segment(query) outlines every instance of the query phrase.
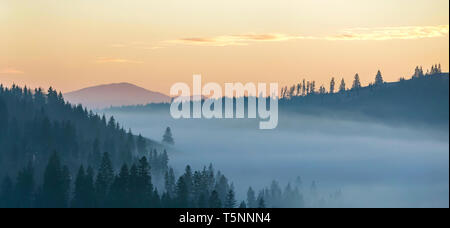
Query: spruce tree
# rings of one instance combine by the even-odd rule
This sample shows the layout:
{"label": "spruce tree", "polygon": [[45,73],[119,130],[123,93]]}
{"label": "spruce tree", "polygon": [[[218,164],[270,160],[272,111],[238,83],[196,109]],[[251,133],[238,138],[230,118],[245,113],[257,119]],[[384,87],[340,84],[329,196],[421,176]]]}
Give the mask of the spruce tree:
{"label": "spruce tree", "polygon": [[226,208],[234,208],[236,205],[235,193],[234,193],[233,189],[230,189],[227,194],[224,206]]}
{"label": "spruce tree", "polygon": [[111,161],[107,152],[106,151],[103,155],[101,165],[100,165],[95,184],[96,193],[96,197],[98,204],[99,207],[105,207],[106,205],[106,198],[110,187],[114,179],[114,175],[112,166]]}
{"label": "spruce tree", "polygon": [[171,168],[166,172],[165,177],[165,187],[166,191],[170,197],[173,197],[175,194],[175,177],[174,172],[172,168]]}
{"label": "spruce tree", "polygon": [[339,88],[339,92],[345,92],[346,90],[346,85],[344,79],[345,78],[342,78],[341,83]]}
{"label": "spruce tree", "polygon": [[137,143],[136,141],[138,153],[141,155],[145,155],[147,152],[147,144],[145,139],[140,133],[137,139]]}
{"label": "spruce tree", "polygon": [[130,193],[129,192],[129,184],[130,176],[128,168],[126,164],[124,164],[121,168],[121,169],[119,173],[115,178],[113,183],[111,187],[111,190],[108,197],[109,206],[111,207],[118,208],[125,208],[130,207],[129,202]]}
{"label": "spruce tree", "polygon": [[167,127],[165,133],[164,133],[162,142],[170,145],[174,145],[174,141],[170,127]]}
{"label": "spruce tree", "polygon": [[251,187],[249,187],[247,194],[247,207],[250,208],[255,208],[257,207],[256,196],[255,198],[255,193]]}
{"label": "spruce tree", "polygon": [[130,203],[131,207],[138,207],[141,200],[139,194],[140,190],[139,188],[139,184],[138,169],[136,165],[137,164],[133,164],[130,169],[129,172],[129,185]]}
{"label": "spruce tree", "polygon": [[329,91],[332,95],[334,93],[335,89],[335,79],[336,78],[332,77],[330,83],[330,89]]}
{"label": "spruce tree", "polygon": [[61,166],[60,159],[57,153],[55,151],[50,158],[44,174],[44,181],[42,191],[42,197],[43,207],[50,208],[62,208],[66,206],[68,202],[65,202],[66,198],[66,193],[65,191],[66,185],[62,167]]}
{"label": "spruce tree", "polygon": [[76,177],[74,190],[73,194],[73,198],[71,203],[71,207],[76,208],[83,208],[87,207],[87,204],[86,199],[87,201],[86,192],[86,174],[83,166],[80,166]]}
{"label": "spruce tree", "polygon": [[384,82],[380,71],[379,69],[378,71],[375,78],[375,86],[378,86],[383,85]]}
{"label": "spruce tree", "polygon": [[358,74],[359,73],[355,74],[353,83],[352,88],[352,89],[357,91],[361,88],[361,84],[360,79]]}
{"label": "spruce tree", "polygon": [[141,199],[139,205],[137,206],[142,207],[150,207],[151,200],[153,192],[153,187],[150,174],[150,167],[146,157],[142,157],[139,161],[137,168],[138,180],[137,186],[138,188],[138,194],[137,196]]}
{"label": "spruce tree", "polygon": [[183,176],[179,178],[176,185],[176,207],[179,208],[184,208],[188,207],[188,190]]}

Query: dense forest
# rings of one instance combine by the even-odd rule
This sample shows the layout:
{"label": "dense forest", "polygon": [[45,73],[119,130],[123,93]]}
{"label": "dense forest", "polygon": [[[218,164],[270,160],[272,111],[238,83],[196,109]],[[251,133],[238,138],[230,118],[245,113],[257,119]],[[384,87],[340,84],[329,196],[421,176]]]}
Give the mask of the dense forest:
{"label": "dense forest", "polygon": [[[10,88],[0,87],[0,175],[2,179],[0,187],[0,207],[16,207],[20,208],[41,207],[47,208],[74,207],[88,208],[97,207],[157,207],[176,208],[197,207],[203,208],[266,207],[297,207],[312,206],[325,201],[317,196],[315,183],[311,183],[311,199],[305,199],[301,191],[300,178],[293,184],[288,184],[283,191],[275,180],[270,187],[256,192],[250,186],[246,199],[238,202],[233,185],[220,171],[214,171],[213,165],[194,172],[188,165],[182,175],[176,177],[174,170],[169,167],[169,157],[163,145],[174,145],[174,141],[170,128],[166,129],[161,143],[125,131],[111,116],[109,120],[85,109],[80,105],[74,106],[64,101],[63,96],[51,87],[45,94],[41,89],[32,90],[14,85]],[[329,199],[339,198],[337,194]]]}
{"label": "dense forest", "polygon": [[1,150],[0,157],[0,175],[6,172],[15,173],[29,161],[32,161],[37,171],[42,171],[51,154],[55,151],[60,153],[62,161],[72,170],[77,169],[80,164],[90,165],[94,168],[98,168],[101,160],[101,153],[105,151],[110,153],[113,164],[117,165],[123,162],[131,163],[136,156],[143,155],[149,150],[160,148],[159,144],[140,136],[134,136],[131,131],[126,132],[112,117],[108,120],[104,116],[100,116],[85,109],[80,105],[74,106],[64,101],[62,95],[49,87],[47,94],[40,89],[31,90],[27,88],[21,88],[14,85],[9,89],[0,85],[0,146]]}
{"label": "dense forest", "polygon": [[[164,190],[161,194],[152,182],[150,162],[144,156],[129,167],[125,162],[117,173],[115,172],[108,153],[102,154],[102,159],[99,169],[95,172],[90,166],[86,169],[82,165],[73,177],[67,167],[61,163],[60,157],[57,152],[52,154],[45,169],[42,185],[37,185],[34,178],[35,174],[32,161],[17,174],[15,181],[8,176],[3,179],[0,190],[0,207],[7,208],[63,208],[67,207],[80,208],[226,208],[305,207],[306,203],[300,191],[301,179],[297,179],[294,185],[288,184],[284,190],[279,187],[278,183],[274,181],[269,188],[262,189],[258,194],[250,187],[247,193],[247,199],[239,203],[236,198],[233,184],[229,184],[228,179],[219,172],[215,173],[212,165],[199,171],[192,171],[188,165],[184,173],[176,180],[173,169],[169,169],[165,174]],[[324,199],[318,199],[317,191],[314,181],[310,188],[312,198],[308,203],[312,206],[326,205]],[[338,199],[340,192],[336,192],[335,195],[330,196],[330,202]]]}
{"label": "dense forest", "polygon": [[375,74],[373,82],[363,88],[358,74],[355,75],[350,88],[346,85],[345,79],[341,79],[338,88],[334,76],[330,81],[328,90],[322,85],[317,92],[315,88],[315,82],[301,82],[290,87],[284,87],[281,94],[280,109],[290,113],[296,113],[331,116],[336,116],[344,118],[361,119],[367,118],[378,121],[391,123],[411,123],[432,125],[436,127],[443,127],[448,126],[449,104],[449,77],[448,73],[442,73],[440,65],[436,64],[424,73],[422,67],[416,67],[413,74],[410,79],[400,78],[398,82],[385,82],[380,71]]}

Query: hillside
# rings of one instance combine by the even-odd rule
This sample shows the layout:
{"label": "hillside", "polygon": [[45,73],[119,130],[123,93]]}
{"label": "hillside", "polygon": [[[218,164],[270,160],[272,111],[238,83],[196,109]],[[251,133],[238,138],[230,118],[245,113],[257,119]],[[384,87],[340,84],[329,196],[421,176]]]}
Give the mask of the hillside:
{"label": "hillside", "polygon": [[290,99],[284,99],[280,101],[280,110],[295,113],[299,113],[317,115],[331,115],[343,118],[371,118],[379,121],[398,122],[404,122],[415,121],[419,123],[448,126],[449,112],[449,73],[442,73],[420,78],[416,78],[395,82],[385,83],[380,86],[371,86],[363,87],[357,90],[350,90],[343,92],[331,94],[315,94],[303,97],[294,97]]}
{"label": "hillside", "polygon": [[101,154],[108,152],[114,164],[130,163],[137,157],[154,149],[161,149],[160,144],[140,136],[133,135],[131,131],[127,131],[120,126],[113,117],[108,119],[88,111],[80,105],[74,106],[64,100],[61,94],[51,88],[45,93],[40,89],[33,90],[17,87],[8,88],[0,87],[0,178],[8,174],[14,174],[31,161],[38,173],[42,171],[52,153],[56,151],[67,166],[72,171],[78,168],[80,164],[97,168],[100,164]]}
{"label": "hillside", "polygon": [[81,104],[86,107],[92,109],[99,109],[114,106],[133,105],[153,103],[170,102],[171,98],[170,97],[158,92],[153,92],[129,83],[118,83],[114,84],[109,84],[90,87],[75,91],[64,94],[66,100],[74,104]]}
{"label": "hillside", "polygon": [[[298,114],[330,117],[342,119],[355,119],[375,121],[391,123],[409,123],[414,120],[417,125],[422,124],[431,125],[448,128],[449,110],[449,73],[443,73],[424,77],[385,83],[379,86],[369,86],[363,87],[357,90],[347,90],[343,92],[318,94],[320,93],[315,93],[304,96],[295,96],[288,98],[279,99],[279,109],[280,115],[293,115]],[[146,105],[136,105],[121,107],[112,107],[104,110],[108,112],[158,112],[169,115],[170,104],[148,104]]]}

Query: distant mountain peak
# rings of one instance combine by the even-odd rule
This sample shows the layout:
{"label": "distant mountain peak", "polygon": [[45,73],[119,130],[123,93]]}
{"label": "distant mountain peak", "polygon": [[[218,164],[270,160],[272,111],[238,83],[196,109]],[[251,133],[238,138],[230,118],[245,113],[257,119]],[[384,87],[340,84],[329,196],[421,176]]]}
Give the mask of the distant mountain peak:
{"label": "distant mountain peak", "polygon": [[133,84],[126,82],[121,82],[119,83],[115,83],[98,85],[85,88],[64,94],[65,99],[71,103],[76,104],[81,104],[91,109],[100,109],[112,106],[120,106],[135,105],[153,103],[163,103],[170,102],[171,98],[168,96],[159,92],[151,91]]}

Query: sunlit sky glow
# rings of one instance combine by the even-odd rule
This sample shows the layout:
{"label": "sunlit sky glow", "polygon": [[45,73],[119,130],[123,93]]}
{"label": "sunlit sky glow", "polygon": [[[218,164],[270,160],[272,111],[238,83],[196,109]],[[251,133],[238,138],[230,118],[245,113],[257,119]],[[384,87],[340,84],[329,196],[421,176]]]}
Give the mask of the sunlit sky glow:
{"label": "sunlit sky glow", "polygon": [[347,0],[343,1],[329,0],[167,0],[83,0],[71,1],[49,0],[32,1],[22,0],[0,0],[0,83],[8,85],[14,82],[21,85],[47,87],[51,85],[64,92],[98,84],[121,82],[130,82],[148,89],[168,93],[171,85],[176,82],[191,82],[193,74],[202,74],[205,81],[224,82],[278,82],[284,85],[294,83],[304,78],[312,80],[327,87],[330,77],[344,78],[349,82],[358,71],[364,85],[372,81],[377,70],[381,70],[386,80],[394,81],[401,77],[409,77],[417,64],[428,68],[435,63],[441,63],[444,71],[449,71],[449,0]]}

